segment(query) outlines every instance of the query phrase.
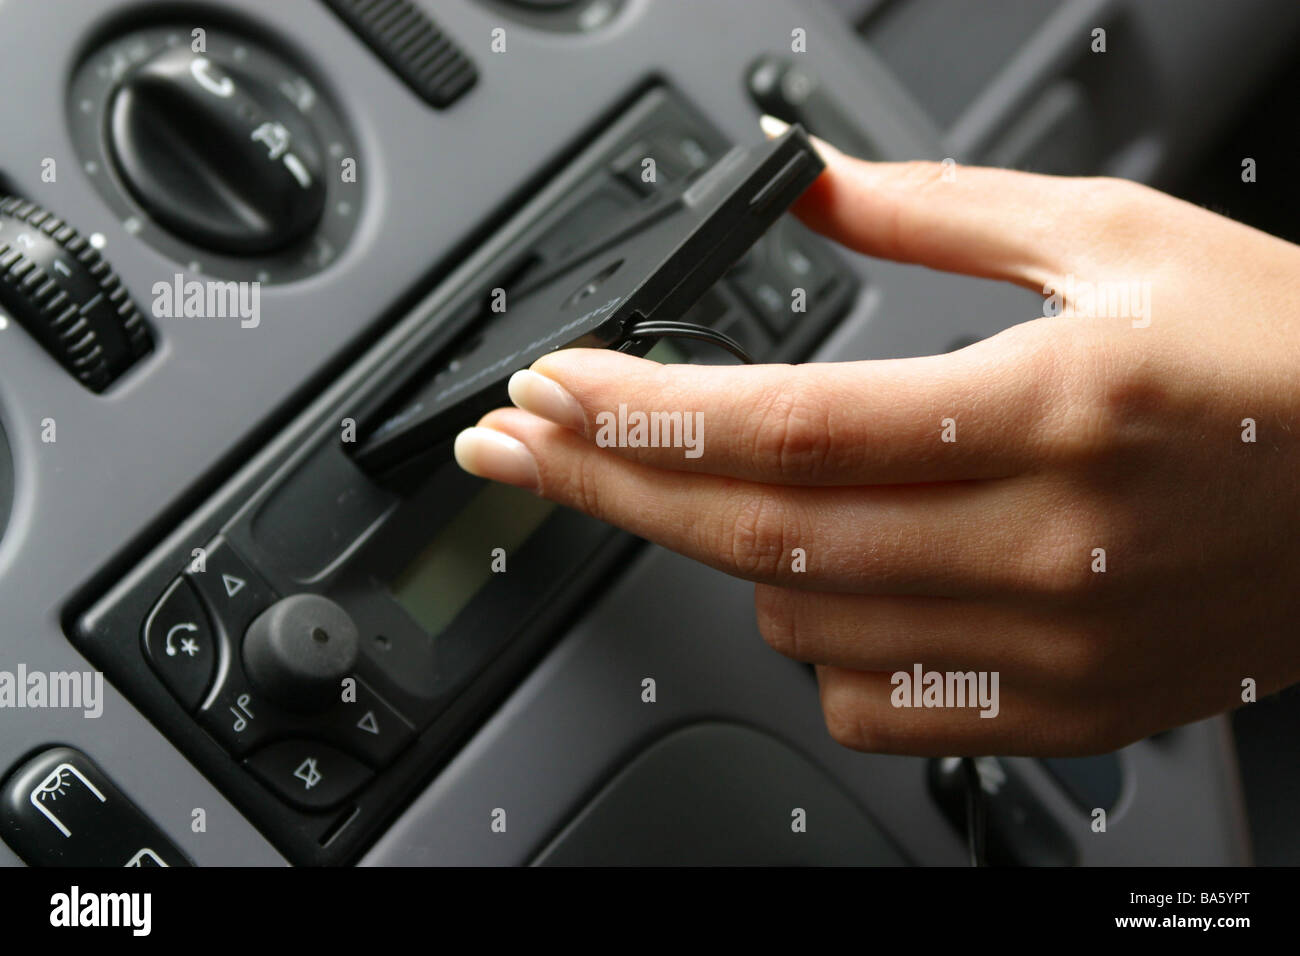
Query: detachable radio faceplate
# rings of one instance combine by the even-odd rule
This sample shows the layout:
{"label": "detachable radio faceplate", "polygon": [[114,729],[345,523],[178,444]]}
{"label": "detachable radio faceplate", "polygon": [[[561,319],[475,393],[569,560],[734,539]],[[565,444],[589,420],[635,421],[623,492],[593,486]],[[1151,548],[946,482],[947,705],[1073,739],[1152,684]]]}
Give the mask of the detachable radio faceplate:
{"label": "detachable radio faceplate", "polygon": [[[355,457],[368,470],[384,469],[449,438],[486,411],[507,402],[506,385],[510,375],[551,351],[569,347],[615,348],[645,354],[653,343],[636,339],[637,323],[680,318],[740,258],[825,168],[800,127],[792,127],[775,141],[732,149],[695,177],[679,177],[647,197],[635,210],[600,221],[580,250],[527,285],[520,298],[475,330],[480,340],[475,350],[443,368],[403,406],[368,436]],[[658,179],[657,166],[649,172]]]}

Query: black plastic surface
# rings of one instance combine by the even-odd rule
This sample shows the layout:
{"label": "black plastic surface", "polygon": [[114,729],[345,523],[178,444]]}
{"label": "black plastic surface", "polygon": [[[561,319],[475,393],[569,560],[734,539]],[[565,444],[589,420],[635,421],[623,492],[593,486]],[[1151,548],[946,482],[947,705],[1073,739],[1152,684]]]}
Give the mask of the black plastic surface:
{"label": "black plastic surface", "polygon": [[253,620],[274,601],[276,596],[262,578],[234,548],[228,541],[218,536],[203,548],[201,559],[192,560],[185,570],[187,576],[204,599],[217,623],[229,641],[236,642],[240,640]]}
{"label": "black plastic surface", "polygon": [[251,771],[281,798],[303,810],[318,811],[335,806],[366,782],[372,774],[363,764],[333,747],[313,740],[285,740],[268,746],[248,759],[247,764]]}
{"label": "black plastic surface", "polygon": [[0,804],[0,835],[30,865],[57,866],[189,866],[189,861],[83,752],[67,747],[54,747],[37,754],[12,771],[4,783]]}
{"label": "black plastic surface", "polygon": [[[976,761],[985,809],[985,843],[987,864],[995,866],[1072,866],[1079,861],[1078,849],[1058,821],[1006,760],[995,757],[978,757]],[[951,825],[967,839],[967,777],[959,758],[940,758],[929,762],[929,782],[932,795]]]}
{"label": "black plastic surface", "polygon": [[815,73],[790,58],[767,55],[758,60],[749,71],[747,82],[752,98],[762,111],[790,123],[802,125],[806,130],[854,156],[866,159],[877,159],[881,156],[878,147],[869,141],[851,115]]}
{"label": "black plastic surface", "polygon": [[326,4],[337,13],[378,56],[419,96],[432,106],[444,108],[452,104],[473,86],[477,78],[477,71],[472,62],[421,10],[408,0],[325,0]]}
{"label": "black plastic surface", "polygon": [[143,632],[144,651],[153,669],[187,710],[197,707],[212,680],[217,658],[217,635],[190,584],[182,578],[178,578],[168,587],[144,623]]}
{"label": "black plastic surface", "polygon": [[[333,446],[321,450],[295,471],[260,505],[251,522],[251,534],[258,549],[272,558],[277,566],[298,581],[308,584],[341,558],[354,543],[395,505],[397,498],[385,490],[365,481],[354,463]],[[303,508],[303,501],[314,502],[313,508]]]}
{"label": "black plastic surface", "polygon": [[351,675],[359,652],[359,633],[350,616],[334,602],[322,595],[296,594],[283,598],[254,619],[243,639],[242,648],[245,669],[257,689],[289,710],[311,713],[323,710],[342,696],[344,679]]}

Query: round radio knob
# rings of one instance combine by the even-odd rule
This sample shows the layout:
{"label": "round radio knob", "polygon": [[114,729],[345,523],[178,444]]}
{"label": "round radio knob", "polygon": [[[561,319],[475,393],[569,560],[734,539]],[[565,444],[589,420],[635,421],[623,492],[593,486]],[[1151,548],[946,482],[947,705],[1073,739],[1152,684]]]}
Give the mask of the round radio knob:
{"label": "round radio knob", "polygon": [[243,643],[243,657],[245,668],[256,689],[287,709],[299,712],[317,712],[340,700],[341,681],[352,674],[359,651],[359,632],[349,614],[335,602],[321,595],[299,594],[281,599],[256,618],[249,627]]}
{"label": "round radio knob", "polygon": [[16,197],[0,197],[0,308],[26,327],[41,345],[86,387],[101,393],[132,364],[152,348],[152,337],[144,320],[119,279],[95,247],[68,224],[36,204]]}
{"label": "round radio knob", "polygon": [[215,251],[249,256],[270,253],[308,235],[322,216],[326,198],[319,143],[306,118],[284,94],[232,63],[223,63],[180,46],[163,50],[128,73],[109,103],[106,134],[113,160],[132,193],[154,219],[182,238]]}

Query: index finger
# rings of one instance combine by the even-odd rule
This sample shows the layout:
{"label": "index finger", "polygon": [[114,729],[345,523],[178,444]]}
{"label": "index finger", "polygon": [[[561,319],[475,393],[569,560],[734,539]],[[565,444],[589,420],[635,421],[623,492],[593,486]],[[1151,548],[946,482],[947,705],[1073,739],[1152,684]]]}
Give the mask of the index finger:
{"label": "index finger", "polygon": [[[1089,274],[1105,267],[1115,237],[1111,234],[1116,212],[1141,194],[1140,186],[1110,179],[1054,176],[1005,169],[923,161],[877,162],[850,157],[823,140],[811,137],[827,168],[793,205],[793,211],[808,227],[860,253],[955,273],[1008,281],[1039,292],[1063,273]],[[786,125],[771,117],[763,117],[764,131],[773,136]]]}

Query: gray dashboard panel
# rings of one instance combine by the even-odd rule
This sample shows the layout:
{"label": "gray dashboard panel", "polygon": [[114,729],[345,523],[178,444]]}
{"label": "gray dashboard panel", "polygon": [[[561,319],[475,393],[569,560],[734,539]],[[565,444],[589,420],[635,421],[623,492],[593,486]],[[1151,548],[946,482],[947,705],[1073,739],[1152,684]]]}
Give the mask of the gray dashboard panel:
{"label": "gray dashboard panel", "polygon": [[0,541],[2,541],[5,530],[7,526],[13,499],[14,485],[14,479],[11,453],[2,427],[0,427]]}
{"label": "gray dashboard panel", "polygon": [[[326,79],[360,143],[365,205],[353,240],[333,268],[304,281],[263,289],[261,326],[252,330],[224,320],[153,319],[159,348],[108,394],[96,397],[75,383],[13,322],[0,332],[0,421],[14,455],[14,507],[0,547],[0,668],[78,671],[88,666],[62,633],[69,611],[107,586],[265,439],[268,427],[327,385],[333,367],[383,328],[394,306],[452,266],[485,222],[517,205],[537,174],[614,104],[651,76],[665,76],[736,141],[757,140],[756,114],[740,78],[757,53],[787,51],[792,27],[805,27],[817,70],[889,158],[941,157],[951,145],[828,6],[785,0],[711,0],[693,5],[634,0],[606,28],[583,38],[529,29],[469,0],[423,2],[481,67],[480,84],[452,110],[434,113],[417,100],[317,0],[227,0],[222,5],[279,38]],[[769,730],[835,776],[912,857],[920,862],[961,863],[961,846],[924,794],[921,761],[849,754],[826,737],[809,673],[768,651],[754,631],[748,586],[649,547],[365,858],[367,863],[525,863],[601,782],[639,747],[684,720],[729,718]],[[85,48],[122,11],[195,11],[185,4],[61,0],[57,18],[40,0],[0,0],[0,83],[23,92],[0,109],[14,135],[0,138],[0,178],[106,242],[103,252],[146,312],[152,285],[176,269],[115,221],[77,161],[64,122],[65,83]],[[45,744],[83,748],[197,863],[279,865],[283,859],[125,698],[106,685],[103,717],[89,720],[72,711],[6,710],[0,717],[0,770]],[[1231,756],[1220,722],[1212,721],[1124,751],[1134,787],[1114,819],[1141,839],[1085,842],[1085,862],[1242,862],[1247,858]],[[855,260],[870,289],[818,357],[839,359],[926,354],[1033,316],[1039,304],[1030,294],[907,267]],[[1061,816],[1077,813],[1034,764],[1025,772]],[[1239,28],[1240,48],[1276,49],[1267,22]],[[1141,14],[1148,26],[1166,28],[1179,14],[1165,3]],[[643,706],[637,693],[642,676],[658,676],[661,702]],[[491,834],[487,814],[496,806],[513,807],[507,834]],[[507,28],[508,53],[492,54],[487,46],[493,27]],[[1206,77],[1229,77],[1231,63],[1200,64]],[[57,180],[42,182],[44,158],[56,160]],[[1176,81],[1174,40],[1161,66]],[[206,810],[206,832],[190,828],[195,808]],[[57,441],[41,441],[45,419],[57,422]],[[1186,35],[1202,49],[1213,23]],[[1197,118],[1178,116],[1180,137]],[[1288,7],[1254,0],[1256,11]],[[672,594],[674,611],[654,595]],[[0,862],[18,862],[0,845]]]}
{"label": "gray dashboard panel", "polygon": [[750,728],[707,721],[674,731],[639,755],[607,785],[537,858],[537,865],[751,866],[762,865],[898,865],[906,862],[883,833],[826,774],[786,746]]}
{"label": "gray dashboard panel", "polygon": [[[927,794],[924,760],[854,753],[835,744],[824,729],[811,671],[769,651],[753,623],[752,587],[660,549],[649,548],[617,586],[613,587],[365,858],[366,865],[463,865],[524,863],[544,847],[561,823],[636,752],[674,728],[701,720],[727,720],[752,726],[790,744],[839,781],[914,861],[938,865],[963,865],[966,849]],[[1188,727],[1163,741],[1138,743],[1121,754],[1131,785],[1110,818],[1107,834],[1091,834],[1088,817],[1072,804],[1034,761],[1016,760],[1033,789],[1078,843],[1084,863],[1239,863],[1245,860],[1232,819],[1240,812],[1232,782],[1220,780],[1224,745],[1218,720]],[[656,679],[658,702],[642,703],[641,680]],[[492,812],[506,810],[507,832],[492,831]],[[1191,799],[1166,800],[1175,793]]]}

